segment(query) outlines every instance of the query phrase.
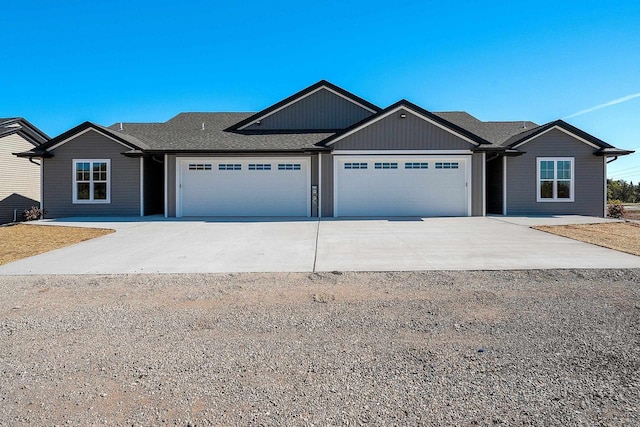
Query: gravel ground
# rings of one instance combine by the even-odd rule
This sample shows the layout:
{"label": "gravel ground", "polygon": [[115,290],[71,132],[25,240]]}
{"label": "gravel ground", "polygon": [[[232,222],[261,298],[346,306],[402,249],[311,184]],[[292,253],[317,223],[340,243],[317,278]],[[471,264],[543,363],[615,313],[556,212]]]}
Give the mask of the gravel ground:
{"label": "gravel ground", "polygon": [[374,273],[72,276],[3,277],[0,281],[0,425],[464,425],[640,425],[640,270],[562,270],[558,271]]}

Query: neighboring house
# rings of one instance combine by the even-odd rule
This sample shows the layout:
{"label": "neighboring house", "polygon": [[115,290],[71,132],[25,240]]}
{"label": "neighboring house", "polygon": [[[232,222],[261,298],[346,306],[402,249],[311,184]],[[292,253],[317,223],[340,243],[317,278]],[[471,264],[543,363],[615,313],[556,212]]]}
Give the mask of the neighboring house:
{"label": "neighboring house", "polygon": [[41,184],[40,175],[40,166],[35,160],[31,162],[15,157],[12,153],[33,149],[46,142],[51,138],[23,118],[0,118],[0,224],[12,222],[15,214],[16,220],[22,220],[23,211],[34,206],[39,206]]}
{"label": "neighboring house", "polygon": [[483,122],[464,112],[433,113],[404,100],[383,109],[328,82],[321,81],[257,113],[181,113],[164,123],[119,123],[108,127],[86,122],[18,156],[43,159],[44,204],[49,217],[163,214],[168,217],[199,216],[290,216],[313,217],[398,216],[464,216],[492,214],[564,214],[605,215],[606,159],[632,153],[616,148],[564,122],[556,121],[540,126],[530,122]]}

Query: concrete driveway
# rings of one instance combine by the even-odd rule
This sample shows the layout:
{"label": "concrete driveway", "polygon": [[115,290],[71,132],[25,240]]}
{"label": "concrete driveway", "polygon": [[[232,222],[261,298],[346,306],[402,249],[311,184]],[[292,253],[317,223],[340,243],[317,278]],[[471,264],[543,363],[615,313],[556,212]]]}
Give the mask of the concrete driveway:
{"label": "concrete driveway", "polygon": [[623,253],[530,229],[529,225],[579,223],[603,221],[597,218],[568,216],[551,218],[502,217],[363,219],[354,220],[234,219],[203,219],[181,220],[160,218],[106,219],[70,219],[46,222],[51,225],[96,227],[117,229],[116,233],[5,265],[0,268],[0,275],[39,274],[194,273],[221,272],[254,272],[371,271],[536,269],[573,268],[640,268],[640,257]]}

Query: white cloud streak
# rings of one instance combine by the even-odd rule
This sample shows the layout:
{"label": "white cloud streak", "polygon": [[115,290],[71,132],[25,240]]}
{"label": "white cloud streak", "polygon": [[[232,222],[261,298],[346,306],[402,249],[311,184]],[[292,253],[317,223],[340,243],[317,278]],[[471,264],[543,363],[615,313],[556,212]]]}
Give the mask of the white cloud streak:
{"label": "white cloud streak", "polygon": [[622,103],[640,97],[640,93],[636,93],[619,98],[599,105],[583,110],[567,116],[562,119],[572,118],[578,116],[598,110],[604,108]]}

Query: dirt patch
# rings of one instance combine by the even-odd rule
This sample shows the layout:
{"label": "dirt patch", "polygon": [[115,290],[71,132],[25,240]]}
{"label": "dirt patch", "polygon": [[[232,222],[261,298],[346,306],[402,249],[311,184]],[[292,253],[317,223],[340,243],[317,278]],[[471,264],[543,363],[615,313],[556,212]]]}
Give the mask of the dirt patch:
{"label": "dirt patch", "polygon": [[22,224],[5,227],[0,227],[0,265],[63,247],[72,245],[87,240],[113,233],[115,230],[107,229],[81,228],[77,227],[47,226],[41,226]]}
{"label": "dirt patch", "polygon": [[543,231],[569,238],[640,256],[640,224],[619,222],[619,223],[584,224],[576,225],[548,226],[541,226],[533,227],[534,229]]}

